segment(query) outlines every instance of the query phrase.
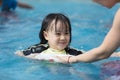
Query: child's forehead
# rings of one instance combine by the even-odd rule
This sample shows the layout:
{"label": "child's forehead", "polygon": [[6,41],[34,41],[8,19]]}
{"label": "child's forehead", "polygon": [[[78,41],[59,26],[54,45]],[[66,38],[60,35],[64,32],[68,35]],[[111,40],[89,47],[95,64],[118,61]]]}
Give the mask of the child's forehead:
{"label": "child's forehead", "polygon": [[68,23],[58,20],[58,21],[53,20],[49,26],[49,29],[54,30],[52,29],[59,30],[67,30],[69,27]]}
{"label": "child's forehead", "polygon": [[61,20],[56,20],[58,21],[54,20],[50,23],[50,26],[54,26],[58,27],[62,26],[65,27],[63,26],[69,27],[67,22],[65,22]]}
{"label": "child's forehead", "polygon": [[61,20],[54,20],[56,19],[52,20],[50,24],[62,24],[65,23]]}

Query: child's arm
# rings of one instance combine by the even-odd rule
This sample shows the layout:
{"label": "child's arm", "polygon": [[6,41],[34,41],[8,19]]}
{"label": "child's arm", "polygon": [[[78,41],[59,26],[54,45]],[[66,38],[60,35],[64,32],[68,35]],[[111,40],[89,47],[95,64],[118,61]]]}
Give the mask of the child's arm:
{"label": "child's arm", "polygon": [[34,59],[36,55],[40,54],[38,53],[30,54],[26,56],[23,54],[23,51],[18,51],[14,54],[18,54],[17,55],[29,58]]}
{"label": "child's arm", "polygon": [[36,44],[32,46],[31,46],[28,48],[24,50],[18,51],[16,53],[17,55],[22,56],[29,58],[33,58],[40,53],[48,48],[48,45],[44,44]]}
{"label": "child's arm", "polygon": [[120,0],[92,0],[95,2],[104,6],[108,8],[112,8],[113,6],[119,2],[120,2]]}
{"label": "child's arm", "polygon": [[31,9],[33,9],[33,7],[27,4],[20,2],[18,2],[18,6],[22,8]]}

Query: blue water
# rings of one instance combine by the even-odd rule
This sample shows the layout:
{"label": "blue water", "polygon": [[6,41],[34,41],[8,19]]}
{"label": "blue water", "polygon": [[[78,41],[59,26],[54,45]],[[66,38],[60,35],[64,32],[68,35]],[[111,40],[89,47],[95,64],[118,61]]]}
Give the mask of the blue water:
{"label": "blue water", "polygon": [[[92,2],[91,0],[39,0],[19,0],[25,2],[35,7],[34,8],[33,10],[29,10],[23,9],[17,7],[16,11],[14,12],[9,14],[7,13],[0,15],[0,80],[104,80],[111,77],[113,75],[108,75],[108,73],[102,73],[102,69],[103,63],[109,62],[111,61],[120,60],[119,58],[111,58],[100,61],[93,63],[84,63],[64,64],[52,63],[27,59],[23,57],[20,57],[14,54],[16,52],[15,51],[24,49],[34,44],[39,43],[39,40],[38,35],[41,23],[43,19],[46,15],[50,13],[59,12],[64,14],[68,16],[70,19],[72,27],[72,41],[71,46],[75,48],[84,50],[86,51],[91,49],[100,45],[110,28],[111,27],[114,16],[115,13],[120,6],[119,4],[118,4],[111,9],[108,9],[102,6]],[[118,51],[120,50],[119,48]]]}

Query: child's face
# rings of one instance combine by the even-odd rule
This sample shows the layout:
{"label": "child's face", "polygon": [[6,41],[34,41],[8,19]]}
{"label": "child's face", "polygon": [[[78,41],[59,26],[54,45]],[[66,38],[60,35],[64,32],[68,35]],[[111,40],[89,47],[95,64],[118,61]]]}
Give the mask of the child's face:
{"label": "child's face", "polygon": [[66,46],[68,46],[70,39],[70,34],[69,27],[64,25],[63,26],[59,20],[55,26],[55,21],[53,20],[49,27],[50,28],[46,31],[44,31],[44,36],[47,41],[48,39],[48,43],[51,48],[59,50],[62,50],[66,48]]}

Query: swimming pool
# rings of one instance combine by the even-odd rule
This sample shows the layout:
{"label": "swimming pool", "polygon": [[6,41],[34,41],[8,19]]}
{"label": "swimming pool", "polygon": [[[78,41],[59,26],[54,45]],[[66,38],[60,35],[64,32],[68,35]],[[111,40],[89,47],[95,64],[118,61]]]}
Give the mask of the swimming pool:
{"label": "swimming pool", "polygon": [[110,9],[105,8],[95,3],[91,2],[91,0],[59,0],[24,0],[26,1],[22,0],[20,1],[26,2],[34,6],[34,10],[27,10],[19,8],[16,9],[15,13],[7,14],[6,13],[7,17],[3,16],[0,17],[0,80],[52,80],[103,80],[107,79],[112,80],[120,80],[116,77],[113,78],[114,74],[103,71],[104,69],[102,68],[104,63],[113,61],[120,60],[120,58],[111,58],[97,62],[93,63],[84,63],[64,64],[52,63],[27,59],[22,57],[20,57],[14,54],[16,52],[15,51],[24,49],[30,46],[39,42],[38,33],[39,33],[40,25],[42,20],[48,13],[59,12],[66,14],[69,18],[70,18],[73,30],[72,31],[72,41],[71,46],[75,48],[81,49],[86,51],[97,46],[101,43],[104,38],[104,37],[109,30],[111,26],[114,14],[119,7],[120,5],[116,5],[114,8]]}

